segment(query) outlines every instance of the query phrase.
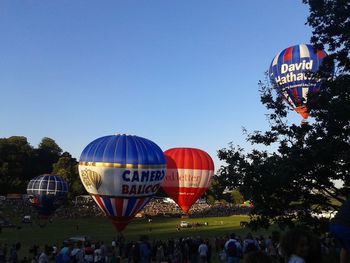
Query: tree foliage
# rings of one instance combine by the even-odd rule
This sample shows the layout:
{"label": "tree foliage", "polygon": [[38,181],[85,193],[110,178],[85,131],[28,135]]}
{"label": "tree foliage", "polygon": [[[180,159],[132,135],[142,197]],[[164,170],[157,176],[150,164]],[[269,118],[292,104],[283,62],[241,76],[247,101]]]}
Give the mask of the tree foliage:
{"label": "tree foliage", "polygon": [[82,184],[81,184],[78,172],[78,162],[67,152],[62,153],[62,150],[53,139],[44,137],[37,148],[32,147],[28,142],[26,137],[17,136],[6,138],[0,138],[0,195],[5,195],[9,193],[26,193],[26,188],[29,181],[36,176],[47,173],[53,173],[62,177],[68,182],[70,189],[70,194],[74,195],[86,193]]}
{"label": "tree foliage", "polygon": [[71,156],[68,152],[64,152],[59,158],[57,162],[53,164],[53,174],[60,176],[68,182],[69,188],[69,194],[70,196],[74,196],[84,194],[86,194],[86,191],[82,184],[80,180],[78,169],[78,163],[76,159]]}
{"label": "tree foliage", "polygon": [[29,144],[26,138],[21,136],[15,136],[7,138],[0,138],[0,185],[1,193],[7,193],[17,191],[17,189],[23,189],[26,185],[26,181],[34,175],[34,168],[33,164],[34,156],[34,151],[33,147]]}
{"label": "tree foliage", "polygon": [[36,162],[40,164],[37,170],[37,174],[50,173],[51,173],[53,168],[52,164],[57,162],[62,152],[62,150],[53,139],[46,137],[44,137],[39,144],[38,148],[36,150]]}
{"label": "tree foliage", "polygon": [[[269,127],[268,131],[257,131],[247,134],[247,141],[254,145],[263,145],[265,150],[254,149],[246,153],[243,148],[230,146],[218,151],[219,158],[227,163],[219,171],[221,183],[232,188],[238,187],[245,196],[249,196],[253,201],[254,206],[251,214],[253,227],[267,227],[272,223],[277,223],[281,226],[292,225],[296,222],[321,227],[320,221],[313,215],[326,211],[334,211],[349,193],[350,177],[350,74],[349,52],[350,46],[350,5],[348,1],[311,1],[303,1],[310,5],[310,15],[307,23],[314,28],[312,41],[316,46],[328,48],[330,55],[324,67],[319,73],[324,78],[322,91],[318,95],[308,98],[308,108],[313,121],[301,125],[289,123],[288,118],[289,114],[296,114],[287,108],[281,97],[276,97],[274,92],[266,80],[259,83],[261,95],[261,102],[267,107]],[[333,62],[338,67],[335,75],[331,80],[327,74]],[[342,187],[336,184],[336,179],[345,183]]]}

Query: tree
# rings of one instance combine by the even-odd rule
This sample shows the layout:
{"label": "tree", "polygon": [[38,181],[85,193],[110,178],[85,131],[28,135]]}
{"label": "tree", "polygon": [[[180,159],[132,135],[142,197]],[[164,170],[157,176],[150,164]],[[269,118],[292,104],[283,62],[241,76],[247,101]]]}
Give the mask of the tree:
{"label": "tree", "polygon": [[231,193],[231,197],[234,204],[243,204],[244,200],[244,199],[243,195],[238,191],[240,190],[233,190]]}
{"label": "tree", "polygon": [[17,192],[24,193],[26,186],[26,184],[30,178],[34,175],[33,164],[33,155],[34,149],[28,142],[26,137],[18,136],[13,136],[9,138],[0,138],[0,184],[1,194],[5,194],[10,193]]}
{"label": "tree", "polygon": [[215,201],[219,201],[223,200],[230,201],[230,196],[225,191],[225,184],[222,184],[220,181],[221,178],[215,175],[212,177],[212,181],[209,187],[206,191],[204,195],[205,198]]}
{"label": "tree", "polygon": [[57,162],[62,152],[62,150],[53,139],[46,137],[44,137],[39,144],[38,148],[36,150],[36,163],[38,164],[36,173],[38,174],[51,173],[53,168],[53,164]]}
{"label": "tree", "polygon": [[[219,150],[218,157],[227,163],[220,168],[219,172],[222,182],[226,182],[230,188],[238,187],[243,194],[253,200],[254,206],[251,213],[253,227],[267,227],[272,223],[276,223],[282,226],[293,225],[297,222],[313,226],[322,227],[321,222],[313,215],[325,211],[334,211],[349,193],[350,179],[349,173],[350,169],[350,63],[349,55],[350,43],[350,3],[346,1],[328,1],[304,0],[310,7],[310,15],[307,23],[314,28],[312,42],[319,47],[328,47],[330,54],[329,58],[319,74],[324,77],[333,61],[337,67],[337,72],[333,79],[324,79],[323,88],[319,95],[310,97],[308,104],[310,115],[315,121],[303,125],[289,124],[288,119],[289,111],[280,97],[276,97],[267,81],[260,82],[261,100],[268,110],[269,130],[252,132],[247,134],[247,141],[254,145],[265,145],[265,150],[253,150],[247,153],[240,147],[233,147],[231,143],[228,148]],[[344,182],[343,186],[336,185],[335,180],[340,180]]]}
{"label": "tree", "polygon": [[78,163],[76,159],[71,156],[68,152],[64,152],[59,158],[57,162],[53,165],[53,174],[60,176],[67,181],[67,182],[69,186],[69,192],[70,196],[74,196],[79,195],[86,193],[86,192],[80,180],[79,174],[78,171]]}

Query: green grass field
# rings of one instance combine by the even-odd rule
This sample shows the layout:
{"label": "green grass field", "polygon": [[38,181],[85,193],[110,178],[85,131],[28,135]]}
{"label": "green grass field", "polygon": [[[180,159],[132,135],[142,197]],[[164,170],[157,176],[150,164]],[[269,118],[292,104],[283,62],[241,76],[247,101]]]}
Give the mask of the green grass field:
{"label": "green grass field", "polygon": [[[103,241],[110,246],[112,239],[118,235],[112,224],[105,218],[82,218],[80,219],[57,219],[41,228],[36,224],[19,224],[20,229],[12,228],[3,228],[0,234],[0,244],[7,243],[9,247],[17,242],[21,242],[22,247],[18,254],[21,260],[24,256],[30,257],[29,248],[34,244],[38,244],[42,249],[45,244],[51,245],[56,244],[60,246],[64,240],[70,237],[80,235],[89,235],[93,241]],[[166,240],[171,238],[186,237],[190,236],[197,237],[208,238],[212,240],[216,237],[221,237],[233,232],[240,236],[244,237],[251,229],[240,227],[240,221],[249,221],[248,216],[239,216],[221,217],[195,218],[188,218],[184,219],[178,218],[153,218],[152,223],[148,223],[147,219],[143,219],[137,218],[132,221],[123,232],[123,234],[126,240],[138,240],[141,235],[148,235],[150,240]],[[188,228],[183,228],[178,231],[176,226],[183,220],[193,223],[199,223],[203,224],[207,221],[207,226],[203,226]],[[273,229],[261,230],[256,233],[252,235],[270,235]],[[332,257],[324,260],[323,262],[337,262],[337,257]],[[219,262],[217,255],[213,254],[212,259],[212,263]]]}
{"label": "green grass field", "polygon": [[[240,221],[248,221],[248,216],[233,216],[231,217],[188,218],[184,219],[178,218],[154,218],[151,224],[145,219],[135,218],[127,227],[123,232],[124,237],[129,240],[137,240],[142,235],[149,235],[150,239],[167,239],[171,237],[175,238],[183,236],[189,236],[212,237],[225,235],[231,232],[244,235],[249,229],[242,229],[239,225]],[[0,238],[0,242],[10,244],[19,241],[24,245],[36,243],[41,244],[50,244],[54,243],[59,244],[65,239],[71,236],[80,235],[88,235],[94,240],[101,240],[109,242],[118,234],[108,219],[102,218],[82,218],[80,219],[57,219],[41,228],[36,224],[19,224],[22,229],[3,228]],[[179,232],[176,227],[182,219],[191,223],[199,223],[203,224],[207,222],[208,226],[203,226],[188,228],[182,228]]]}
{"label": "green grass field", "polygon": [[[3,228],[0,234],[0,243],[7,243],[9,246],[17,242],[21,242],[22,247],[19,253],[20,258],[28,254],[29,249],[34,243],[42,247],[46,244],[52,245],[53,244],[61,245],[64,240],[70,237],[80,235],[89,235],[93,241],[103,241],[109,245],[114,237],[118,234],[107,218],[82,218],[80,219],[57,219],[41,228],[36,224],[19,224],[21,229],[11,228]],[[240,228],[240,221],[248,221],[248,216],[233,216],[229,217],[190,218],[183,219],[179,218],[154,218],[151,224],[145,219],[135,218],[122,233],[127,240],[138,240],[141,235],[148,235],[150,240],[160,239],[165,240],[171,238],[185,237],[190,236],[208,238],[212,238],[226,235],[232,232],[243,236],[250,230]],[[181,228],[179,232],[176,227],[182,219],[192,223],[199,223],[203,224],[207,221],[207,226],[203,226],[188,228]]]}

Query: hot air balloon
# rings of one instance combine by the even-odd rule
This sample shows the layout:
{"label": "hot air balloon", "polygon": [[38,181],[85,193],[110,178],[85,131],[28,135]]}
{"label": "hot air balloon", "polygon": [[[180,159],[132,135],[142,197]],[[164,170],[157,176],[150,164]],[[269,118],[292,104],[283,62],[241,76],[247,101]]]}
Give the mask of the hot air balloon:
{"label": "hot air balloon", "polygon": [[150,140],[137,136],[122,134],[103,136],[95,140],[86,146],[81,155],[79,162],[79,172],[81,181],[88,192],[101,209],[112,222],[120,233],[132,219],[148,202],[158,190],[165,176],[166,170],[166,163],[164,155],[159,146]]}
{"label": "hot air balloon", "polygon": [[60,177],[55,175],[48,174],[44,174],[34,178],[30,180],[27,186],[27,193],[30,201],[33,206],[38,212],[39,218],[46,219],[50,217],[55,211],[58,208],[67,200],[68,190],[68,185],[66,181]]}
{"label": "hot air balloon", "polygon": [[311,92],[318,92],[321,87],[321,80],[310,74],[317,72],[325,56],[327,56],[326,52],[322,50],[315,50],[312,45],[302,44],[301,45],[297,45],[286,48],[275,56],[270,66],[269,73],[271,83],[277,91],[288,103],[291,107],[305,119],[307,119],[309,115],[308,110],[306,106],[308,93]]}
{"label": "hot air balloon", "polygon": [[185,213],[187,213],[191,207],[202,195],[206,191],[210,184],[214,171],[214,164],[212,159],[209,154],[202,150],[194,148],[173,148],[164,152],[167,163],[167,169],[166,176],[162,185],[163,190],[176,202]]}

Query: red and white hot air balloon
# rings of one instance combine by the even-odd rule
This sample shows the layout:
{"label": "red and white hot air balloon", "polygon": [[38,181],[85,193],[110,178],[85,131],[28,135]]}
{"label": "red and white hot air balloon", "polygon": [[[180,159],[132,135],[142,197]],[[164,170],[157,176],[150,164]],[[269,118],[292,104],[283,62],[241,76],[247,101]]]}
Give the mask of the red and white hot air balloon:
{"label": "red and white hot air balloon", "polygon": [[212,159],[209,154],[202,150],[194,148],[173,148],[163,152],[166,158],[167,166],[166,175],[162,185],[163,190],[176,202],[186,214],[199,197],[200,198],[210,185],[212,177],[214,173],[214,164]]}

